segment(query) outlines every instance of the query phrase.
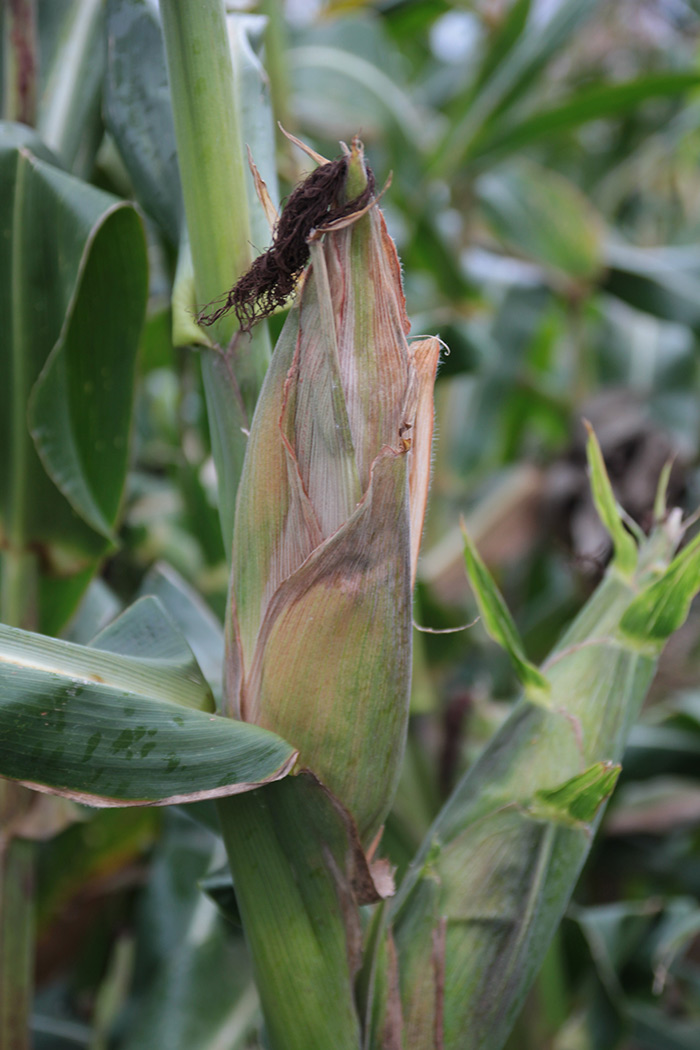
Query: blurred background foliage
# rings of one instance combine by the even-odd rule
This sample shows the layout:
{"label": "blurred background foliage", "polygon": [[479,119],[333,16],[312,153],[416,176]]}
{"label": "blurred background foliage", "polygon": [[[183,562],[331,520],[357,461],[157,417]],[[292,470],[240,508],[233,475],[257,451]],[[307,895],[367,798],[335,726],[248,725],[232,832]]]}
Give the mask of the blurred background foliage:
{"label": "blurred background foliage", "polygon": [[[380,184],[394,178],[382,204],[401,256],[413,333],[439,333],[447,345],[437,384],[434,472],[415,612],[416,622],[431,629],[457,628],[473,619],[474,607],[462,566],[459,514],[502,587],[533,659],[541,660],[597,582],[608,558],[608,542],[587,494],[582,418],[596,427],[619,501],[642,528],[650,524],[658,472],[672,458],[671,501],[691,511],[700,504],[700,4],[695,0],[382,0],[263,0],[247,10],[243,37],[250,70],[264,62],[277,115],[284,125],[328,156],[359,131]],[[113,195],[137,201],[145,217],[150,271],[147,315],[139,352],[131,458],[117,539],[75,609],[64,606],[62,636],[84,643],[138,594],[157,593],[177,620],[181,592],[202,596],[184,628],[210,681],[218,679],[228,570],[216,508],[216,488],[197,353],[173,344],[171,306],[181,220],[180,189],[157,5],[144,0],[39,0],[36,128],[61,167]],[[38,890],[38,983],[33,1025],[36,1050],[183,1048],[217,1050],[262,1046],[256,998],[211,812],[204,804],[170,811],[81,811],[79,820],[40,847]],[[620,783],[568,913],[508,1046],[514,1050],[690,1050],[700,1043],[700,616],[697,612],[669,645],[641,723],[632,735]],[[518,690],[508,664],[478,626],[452,633],[417,633],[413,715],[403,781],[383,841],[401,874],[443,799],[505,715]],[[279,136],[277,161],[283,197],[305,169],[305,160]]]}

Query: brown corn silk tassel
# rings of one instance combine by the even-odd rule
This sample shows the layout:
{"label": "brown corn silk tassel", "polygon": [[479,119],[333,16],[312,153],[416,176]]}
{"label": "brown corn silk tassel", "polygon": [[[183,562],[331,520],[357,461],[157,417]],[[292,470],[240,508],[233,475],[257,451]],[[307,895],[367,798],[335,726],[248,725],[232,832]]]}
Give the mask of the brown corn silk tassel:
{"label": "brown corn silk tassel", "polygon": [[297,282],[309,259],[308,237],[319,226],[345,218],[364,207],[374,194],[375,181],[371,170],[367,168],[367,184],[363,192],[350,201],[340,203],[347,175],[348,157],[342,156],[317,168],[297,186],[289,197],[276,226],[272,246],[257,258],[249,269],[226,295],[221,303],[213,312],[201,314],[198,318],[200,324],[211,325],[230,310],[234,310],[242,331],[250,331],[254,324],[283,306],[294,290]]}

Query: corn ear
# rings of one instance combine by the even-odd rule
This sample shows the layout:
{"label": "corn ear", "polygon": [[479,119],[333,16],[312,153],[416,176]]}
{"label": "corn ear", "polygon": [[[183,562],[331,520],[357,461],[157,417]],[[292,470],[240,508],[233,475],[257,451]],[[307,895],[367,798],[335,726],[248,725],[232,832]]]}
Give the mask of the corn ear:
{"label": "corn ear", "polygon": [[[227,693],[230,712],[264,726],[273,726],[300,749],[300,762],[318,775],[355,817],[363,843],[369,844],[386,814],[395,791],[405,741],[411,661],[411,595],[428,487],[433,416],[432,393],[440,345],[435,338],[407,344],[408,325],[397,254],[375,202],[309,234],[310,265],[274,352],[252,424],[236,509],[228,632]],[[366,188],[368,176],[360,143],[354,143],[347,161],[344,197],[353,201]]]}

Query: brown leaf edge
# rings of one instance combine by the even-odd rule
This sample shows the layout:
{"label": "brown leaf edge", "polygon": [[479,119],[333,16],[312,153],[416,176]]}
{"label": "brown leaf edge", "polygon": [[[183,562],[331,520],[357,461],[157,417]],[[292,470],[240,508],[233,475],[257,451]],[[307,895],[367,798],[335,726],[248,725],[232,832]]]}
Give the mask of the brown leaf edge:
{"label": "brown leaf edge", "polygon": [[342,822],[346,833],[348,846],[347,863],[347,870],[353,894],[358,905],[373,904],[392,896],[395,892],[395,885],[392,867],[386,859],[374,859],[372,855],[376,845],[376,839],[370,848],[369,857],[363,848],[355,821],[350,812],[310,769],[302,769],[299,774],[314,782],[323,793]]}

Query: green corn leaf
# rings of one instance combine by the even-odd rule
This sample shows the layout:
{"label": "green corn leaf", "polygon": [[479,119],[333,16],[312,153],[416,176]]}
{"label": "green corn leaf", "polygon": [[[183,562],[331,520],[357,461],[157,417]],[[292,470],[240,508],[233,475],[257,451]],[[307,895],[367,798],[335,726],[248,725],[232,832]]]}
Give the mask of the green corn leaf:
{"label": "green corn leaf", "polygon": [[549,19],[536,25],[530,16],[520,30],[516,43],[503,51],[500,60],[476,94],[470,86],[453,108],[454,118],[433,160],[433,173],[448,177],[466,160],[470,160],[474,146],[495,120],[510,109],[515,103],[521,104],[524,96],[536,86],[547,65],[565,43],[594,12],[600,0],[563,0]]}
{"label": "green corn leaf", "polygon": [[608,82],[589,87],[553,106],[539,110],[533,115],[520,120],[495,124],[484,137],[475,142],[472,153],[475,160],[492,164],[497,157],[516,152],[535,142],[552,135],[557,135],[591,121],[613,117],[637,108],[648,99],[675,97],[696,87],[700,82],[700,75],[696,72],[673,71],[650,74],[617,84]]}
{"label": "green corn leaf", "polygon": [[700,586],[700,535],[673,560],[661,578],[647,586],[630,605],[620,623],[620,634],[628,639],[660,650],[666,640],[686,621],[692,601]]}
{"label": "green corn leaf", "polygon": [[494,581],[462,523],[466,567],[480,611],[484,626],[491,638],[504,648],[511,660],[515,672],[523,687],[528,698],[534,702],[546,705],[549,701],[550,687],[546,677],[527,659],[517,628],[510,614],[503,598]]}
{"label": "green corn leaf", "polygon": [[621,766],[606,762],[598,762],[582,773],[573,777],[560,786],[552,789],[539,789],[526,810],[536,819],[558,821],[574,825],[580,824],[591,825],[601,806],[611,795],[621,771]]}
{"label": "green corn leaf", "polygon": [[286,775],[295,761],[295,750],[271,732],[211,714],[212,696],[184,639],[154,598],[139,601],[96,639],[91,648],[0,626],[0,774],[44,790],[98,806],[164,804],[232,794]]}
{"label": "green corn leaf", "polygon": [[497,27],[490,40],[489,45],[480,67],[473,89],[474,94],[481,89],[501,63],[505,61],[525,30],[530,14],[532,0],[515,0]]}
{"label": "green corn leaf", "polygon": [[667,248],[641,248],[616,240],[606,245],[606,274],[602,285],[602,289],[643,312],[667,321],[696,328],[700,325],[700,282],[697,277],[700,266],[700,252],[695,244]]}
{"label": "green corn leaf", "polygon": [[201,895],[202,882],[220,850],[218,838],[173,809],[164,813],[163,830],[156,844],[149,867],[149,876],[136,916],[136,956],[134,964],[137,990],[129,1023],[120,1042],[125,1050],[143,1050],[148,1047],[168,1046],[168,1050],[242,1050],[259,1021],[259,1007],[244,939],[216,910],[216,905]]}
{"label": "green corn leaf", "polygon": [[171,618],[183,633],[196,658],[198,664],[215,697],[219,698],[223,673],[224,638],[222,625],[196,591],[170,566],[165,563],[159,563],[153,567],[144,579],[139,591],[140,595],[152,595],[158,598]]}
{"label": "green corn leaf", "polygon": [[563,176],[531,163],[521,162],[480,177],[475,184],[475,193],[487,221],[504,244],[562,278],[577,282],[593,281],[603,268],[602,242],[604,227],[603,219],[579,190]]}
{"label": "green corn leaf", "polygon": [[637,548],[634,540],[625,527],[621,519],[603,459],[599,443],[590,425],[586,423],[589,436],[586,449],[589,468],[590,482],[595,506],[601,520],[612,538],[614,549],[613,564],[624,577],[630,577],[634,571],[637,564]]}
{"label": "green corn leaf", "polygon": [[104,4],[99,0],[67,0],[42,11],[38,21],[42,89],[39,101],[36,126],[39,134],[48,147],[54,151],[68,169],[86,179],[90,177],[103,133],[100,105],[106,58],[104,43],[105,23]]}
{"label": "green corn leaf", "polygon": [[63,171],[33,132],[16,124],[0,126],[0,314],[5,320],[0,338],[0,365],[7,380],[0,389],[0,444],[6,452],[0,465],[0,520],[6,541],[3,553],[3,618],[15,623],[26,622],[17,607],[29,600],[21,576],[13,594],[12,562],[28,550],[41,550],[47,590],[43,629],[56,631],[71,612],[89,580],[95,561],[112,541],[126,471],[136,351],[145,308],[147,289],[147,257],[142,223],[134,207],[88,185]]}
{"label": "green corn leaf", "polygon": [[146,0],[109,0],[107,7],[108,42],[104,105],[106,124],[118,147],[133,184],[138,201],[157,222],[173,244],[177,244],[182,220],[182,197],[176,152],[174,125],[168,89],[168,80],[162,32],[156,6]]}
{"label": "green corn leaf", "polygon": [[[163,679],[161,684],[172,690],[171,694],[176,701],[190,707],[209,712],[214,710],[213,700],[193,653],[185,638],[156,597],[148,596],[140,599],[128,608],[91,641],[90,647],[105,652],[126,655],[139,659],[145,667],[153,666],[162,669]],[[179,688],[182,683],[191,682],[194,687],[192,691]]]}

